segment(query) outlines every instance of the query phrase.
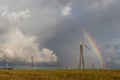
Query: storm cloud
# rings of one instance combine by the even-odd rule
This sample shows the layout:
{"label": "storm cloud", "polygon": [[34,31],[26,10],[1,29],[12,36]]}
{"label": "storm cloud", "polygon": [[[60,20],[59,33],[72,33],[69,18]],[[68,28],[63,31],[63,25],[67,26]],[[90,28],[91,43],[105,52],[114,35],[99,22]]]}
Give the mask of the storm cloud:
{"label": "storm cloud", "polygon": [[[99,49],[101,50],[105,63],[116,64],[120,63],[119,62],[118,58],[113,57],[119,55],[119,51],[118,47],[114,49],[115,51],[113,54],[115,56],[107,56],[110,54],[112,55],[113,50],[112,52],[109,52],[110,49],[111,51],[111,47],[105,47],[108,45],[116,40],[117,40],[117,43],[120,39],[120,31],[119,33],[120,27],[119,28],[120,18],[120,11],[119,9],[120,1],[116,0],[9,0],[11,1],[4,0],[0,0],[0,42],[1,46],[0,48],[2,57],[5,53],[7,57],[8,53],[8,52],[13,55],[8,57],[12,58],[24,60],[23,62],[29,62],[29,58],[28,61],[23,59],[27,58],[25,57],[21,58],[23,57],[18,53],[24,53],[25,56],[29,56],[33,55],[33,52],[37,56],[36,60],[41,61],[56,61],[58,57],[59,61],[61,67],[68,67],[77,68],[79,63],[79,44],[82,39],[83,41],[83,36],[82,29],[85,29],[92,37],[95,41]],[[85,51],[85,55],[86,67],[91,67],[91,63],[93,63],[93,59],[94,57],[96,63],[96,67],[101,67],[101,65],[99,65],[99,60],[93,55],[95,54],[90,55],[88,51]],[[6,52],[5,49],[9,49],[13,51],[11,51]],[[106,64],[107,67],[110,67],[112,65]],[[114,44],[116,45],[110,45],[113,47],[119,44]],[[46,52],[48,52],[48,56],[46,56]],[[9,47],[6,45],[12,46],[14,47]],[[13,38],[17,40],[13,41]],[[26,46],[28,48],[22,48]],[[17,55],[16,57],[14,56]]]}

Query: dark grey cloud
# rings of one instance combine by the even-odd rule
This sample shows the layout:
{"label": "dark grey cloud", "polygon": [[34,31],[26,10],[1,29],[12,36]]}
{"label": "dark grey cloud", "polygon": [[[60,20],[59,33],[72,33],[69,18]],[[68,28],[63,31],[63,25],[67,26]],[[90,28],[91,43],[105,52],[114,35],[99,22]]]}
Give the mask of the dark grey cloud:
{"label": "dark grey cloud", "polygon": [[[0,34],[1,36],[5,34],[10,29],[13,24],[16,24],[17,21],[21,23],[19,26],[19,28],[23,34],[28,35],[33,35],[38,37],[40,48],[44,48],[45,47],[50,49],[54,51],[60,60],[60,62],[61,66],[68,67],[77,67],[79,62],[79,43],[81,39],[82,41],[83,36],[82,29],[84,29],[90,33],[93,38],[97,43],[98,46],[101,50],[103,54],[104,58],[107,57],[108,61],[105,59],[106,63],[109,63],[110,60],[110,64],[118,64],[119,62],[118,58],[113,57],[111,56],[107,56],[108,53],[109,55],[109,49],[103,50],[102,48],[103,46],[107,46],[106,42],[110,42],[115,40],[119,40],[120,34],[119,30],[120,30],[119,26],[120,18],[119,14],[120,12],[119,7],[120,1],[116,0],[13,0],[9,1],[5,0],[0,0],[0,11],[3,11],[1,12],[7,11],[3,15],[0,20],[1,21],[0,26]],[[89,52],[86,52],[85,55],[86,59],[87,67],[91,67],[92,59],[94,57],[96,61],[96,67],[100,67],[99,62],[94,56],[88,55]],[[25,11],[29,13],[30,12],[31,17],[29,17],[29,19],[23,21],[19,20],[20,19],[24,17],[19,17],[18,21],[14,18],[19,15],[17,14],[22,11]],[[116,56],[119,55],[119,50],[113,45],[111,45],[117,53],[118,54],[112,54]],[[14,19],[16,20],[11,23],[10,24],[11,17],[10,19],[10,15],[11,16],[15,16],[11,18],[13,19]],[[6,16],[9,16],[9,19],[5,20]],[[25,13],[20,13],[23,14]],[[112,56],[111,52],[110,53]]]}
{"label": "dark grey cloud", "polygon": [[[117,28],[119,24],[119,12],[120,12],[118,8],[119,8],[119,1],[107,0],[106,1],[100,0],[94,0],[90,1],[86,0],[82,1],[83,0],[78,1],[76,0],[73,4],[77,4],[78,2],[81,4],[77,5],[72,5],[72,9],[71,13],[72,17],[67,19],[63,24],[60,24],[60,26],[64,26],[65,28],[66,29],[62,31],[57,33],[56,36],[51,39],[47,41],[50,47],[53,46],[53,48],[57,46],[59,51],[62,51],[62,53],[66,53],[66,57],[65,57],[67,62],[64,63],[64,56],[62,56],[61,61],[63,61],[64,64],[68,63],[69,64],[73,64],[76,60],[76,66],[79,61],[79,57],[75,57],[79,55],[75,53],[79,53],[79,49],[77,45],[79,44],[80,39],[82,35],[81,36],[81,28],[84,28],[91,33],[91,34],[96,41],[99,48],[103,47],[100,45],[104,45],[106,42],[111,41],[117,38],[118,40],[119,38],[119,31],[117,31]],[[73,60],[70,60],[69,58],[71,54]],[[59,46],[61,44],[62,45],[63,42],[63,46]],[[104,55],[104,59],[106,56],[107,55]],[[86,4],[87,5],[82,5],[82,4]],[[113,56],[112,59],[115,59]],[[110,62],[113,63],[114,65],[114,62]],[[64,20],[66,19],[65,17]],[[67,25],[67,30],[66,28]],[[65,49],[66,51],[63,50]],[[114,55],[116,55],[115,53]],[[117,55],[119,55],[118,53]],[[64,47],[65,46],[67,47]],[[68,48],[70,49],[67,49]],[[106,62],[107,64],[107,61]]]}
{"label": "dark grey cloud", "polygon": [[102,49],[102,54],[104,55],[104,59],[106,63],[106,66],[110,68],[119,68],[120,66],[119,67],[120,62],[120,58],[119,60],[120,54],[120,49],[119,51],[120,47],[120,44],[119,39],[117,40],[112,40],[105,45]]}

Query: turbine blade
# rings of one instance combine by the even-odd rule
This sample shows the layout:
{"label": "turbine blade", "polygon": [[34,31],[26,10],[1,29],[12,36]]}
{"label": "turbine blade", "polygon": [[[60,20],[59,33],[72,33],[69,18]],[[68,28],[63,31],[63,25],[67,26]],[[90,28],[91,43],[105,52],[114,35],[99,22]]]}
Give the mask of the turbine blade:
{"label": "turbine blade", "polygon": [[91,51],[93,51],[86,45],[84,45],[85,47]]}

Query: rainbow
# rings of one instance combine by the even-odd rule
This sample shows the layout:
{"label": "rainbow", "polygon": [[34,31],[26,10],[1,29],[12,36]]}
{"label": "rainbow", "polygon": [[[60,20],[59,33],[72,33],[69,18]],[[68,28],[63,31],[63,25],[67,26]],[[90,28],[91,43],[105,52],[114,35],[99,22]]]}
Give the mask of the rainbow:
{"label": "rainbow", "polygon": [[101,52],[98,47],[97,47],[95,42],[89,33],[84,30],[84,34],[88,40],[90,44],[93,48],[94,49],[92,49],[94,53],[98,58],[103,68],[104,66],[105,68],[105,63],[102,57]]}

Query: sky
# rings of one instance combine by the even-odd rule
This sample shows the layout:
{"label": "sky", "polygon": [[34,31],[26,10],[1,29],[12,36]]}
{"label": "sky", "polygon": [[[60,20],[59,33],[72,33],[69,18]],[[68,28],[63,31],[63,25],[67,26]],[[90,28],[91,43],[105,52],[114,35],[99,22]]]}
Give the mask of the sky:
{"label": "sky", "polygon": [[[39,64],[42,62],[59,62],[59,67],[66,68],[77,68],[79,63],[79,45],[81,40],[83,40],[84,35],[82,30],[85,29],[84,30],[90,34],[100,51],[104,61],[106,63],[106,67],[111,68],[120,68],[120,34],[120,11],[119,9],[120,5],[120,1],[118,0],[0,0],[0,55],[0,60],[1,62],[5,60],[6,59],[12,62],[16,61],[20,63],[30,63],[31,61],[31,56],[35,57],[34,58],[34,63]],[[96,68],[100,68],[101,66],[98,59],[94,54],[95,53],[90,52],[85,49],[86,50],[84,54],[85,56],[85,66],[89,68],[94,61]],[[89,45],[90,47],[89,42],[85,42]]]}

